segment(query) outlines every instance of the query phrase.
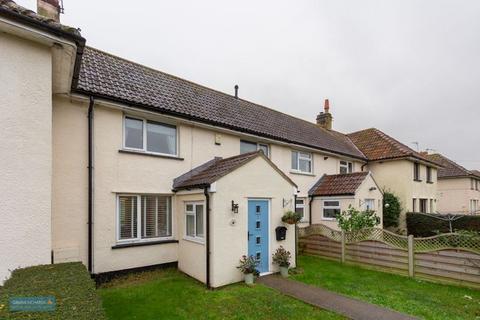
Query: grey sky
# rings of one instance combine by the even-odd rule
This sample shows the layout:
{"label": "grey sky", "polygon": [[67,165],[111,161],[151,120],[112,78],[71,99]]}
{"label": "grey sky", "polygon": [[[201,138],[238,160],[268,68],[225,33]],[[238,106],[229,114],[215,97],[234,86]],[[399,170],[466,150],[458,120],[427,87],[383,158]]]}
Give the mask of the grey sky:
{"label": "grey sky", "polygon": [[[411,142],[418,141],[421,149],[430,148],[442,153],[470,169],[480,168],[480,1],[401,0],[397,1],[337,1],[301,0],[227,1],[223,0],[153,1],[64,0],[65,13],[61,18],[63,23],[81,28],[88,45],[228,93],[233,93],[233,86],[238,83],[241,97],[313,122],[322,107],[324,98],[330,98],[335,130],[349,132],[374,126],[414,148]],[[20,4],[35,10],[36,0],[17,0]]]}

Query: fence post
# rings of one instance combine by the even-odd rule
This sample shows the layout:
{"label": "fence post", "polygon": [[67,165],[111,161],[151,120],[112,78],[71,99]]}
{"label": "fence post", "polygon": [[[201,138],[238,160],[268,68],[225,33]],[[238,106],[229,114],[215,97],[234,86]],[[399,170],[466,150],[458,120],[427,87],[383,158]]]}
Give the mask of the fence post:
{"label": "fence post", "polygon": [[415,255],[414,246],[414,237],[413,235],[409,235],[408,238],[408,269],[409,277],[414,277],[414,259]]}
{"label": "fence post", "polygon": [[345,241],[346,242],[345,232],[343,229],[341,232],[341,262],[344,263],[345,261],[345,257],[346,245]]}

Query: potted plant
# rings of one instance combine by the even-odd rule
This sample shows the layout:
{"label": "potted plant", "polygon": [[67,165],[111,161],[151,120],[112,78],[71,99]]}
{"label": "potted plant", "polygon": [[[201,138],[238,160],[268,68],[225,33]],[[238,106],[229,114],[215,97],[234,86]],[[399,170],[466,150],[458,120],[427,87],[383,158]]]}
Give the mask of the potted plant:
{"label": "potted plant", "polygon": [[281,246],[280,246],[272,256],[273,263],[277,264],[279,266],[282,277],[288,277],[288,270],[290,265],[291,253]]}
{"label": "potted plant", "polygon": [[258,274],[257,267],[259,263],[259,261],[253,256],[249,256],[243,255],[241,259],[240,258],[240,263],[237,267],[245,276],[245,283],[248,285],[252,285],[254,282],[254,276]]}
{"label": "potted plant", "polygon": [[294,224],[298,223],[301,219],[301,215],[300,214],[293,211],[286,211],[282,217],[282,222],[289,224]]}

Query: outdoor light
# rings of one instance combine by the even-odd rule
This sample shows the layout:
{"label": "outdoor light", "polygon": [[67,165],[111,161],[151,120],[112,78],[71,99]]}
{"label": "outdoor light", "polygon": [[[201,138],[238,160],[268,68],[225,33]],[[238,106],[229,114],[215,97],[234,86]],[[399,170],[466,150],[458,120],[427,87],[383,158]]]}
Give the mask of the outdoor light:
{"label": "outdoor light", "polygon": [[387,202],[385,205],[385,208],[389,208],[390,206],[389,202],[388,204]]}
{"label": "outdoor light", "polygon": [[232,199],[231,204],[231,209],[233,213],[238,213],[238,209],[239,207],[238,203],[236,204]]}

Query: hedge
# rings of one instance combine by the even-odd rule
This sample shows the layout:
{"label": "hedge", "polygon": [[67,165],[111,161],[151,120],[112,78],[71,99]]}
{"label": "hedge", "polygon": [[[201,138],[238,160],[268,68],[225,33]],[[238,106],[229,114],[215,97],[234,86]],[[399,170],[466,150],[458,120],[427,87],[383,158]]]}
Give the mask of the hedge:
{"label": "hedge", "polygon": [[[79,262],[69,263],[37,266],[14,270],[10,279],[6,281],[3,287],[0,286],[0,319],[82,319],[89,320],[98,319],[102,320],[106,318],[100,299],[96,292],[94,283],[84,265]],[[55,296],[56,300],[56,311],[48,312],[9,312],[9,297],[31,297],[33,296]]]}
{"label": "hedge", "polygon": [[[427,215],[419,213],[407,213],[406,221],[408,234],[412,234],[416,237],[427,237],[436,235],[439,233],[446,233],[450,232],[449,222]],[[459,215],[459,218],[451,222],[453,231],[464,230],[476,231],[480,232],[480,216],[470,215]],[[444,215],[437,215],[440,217],[447,217]]]}

